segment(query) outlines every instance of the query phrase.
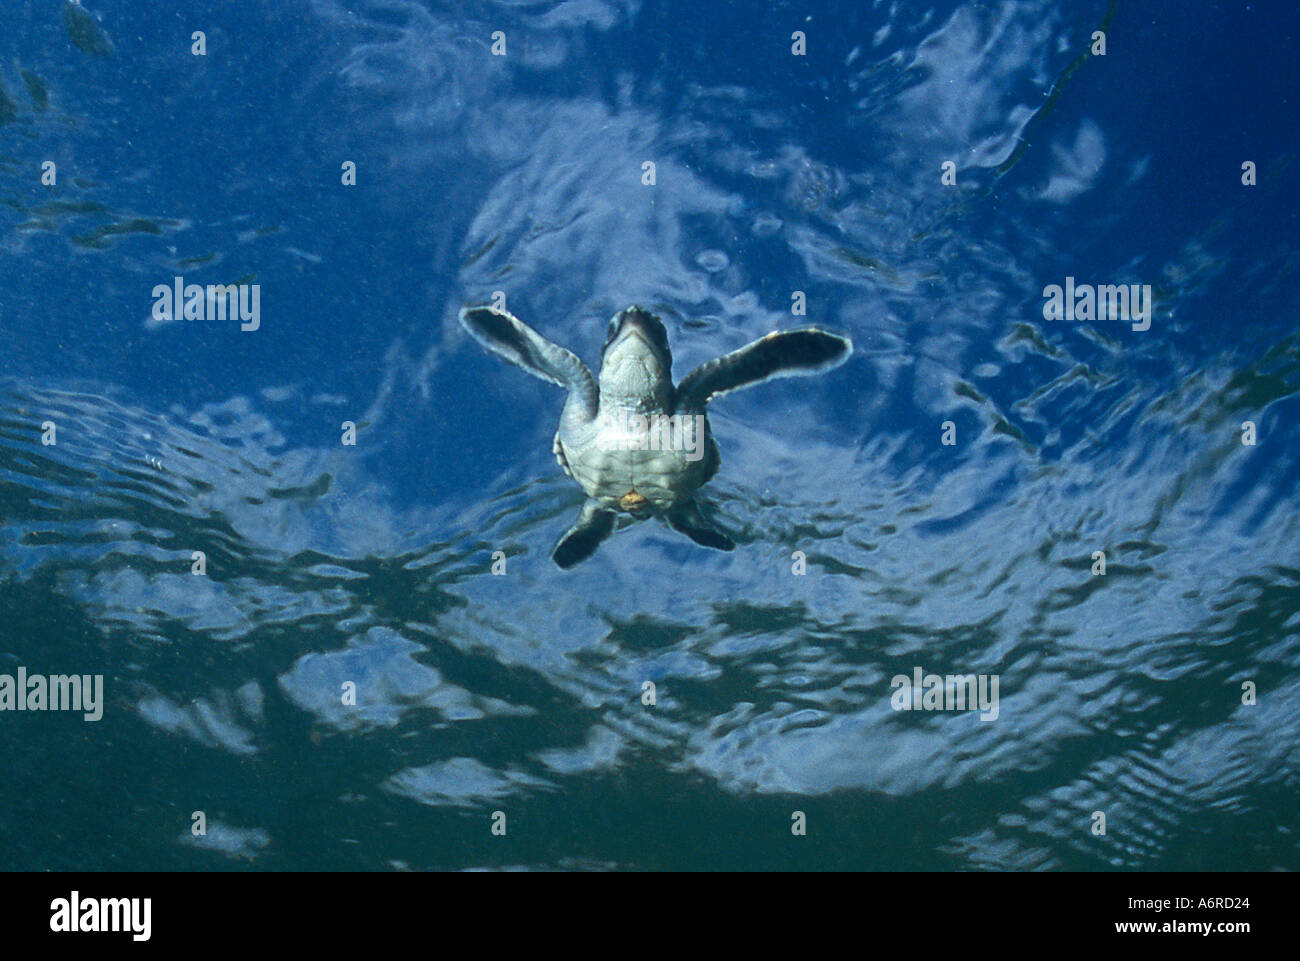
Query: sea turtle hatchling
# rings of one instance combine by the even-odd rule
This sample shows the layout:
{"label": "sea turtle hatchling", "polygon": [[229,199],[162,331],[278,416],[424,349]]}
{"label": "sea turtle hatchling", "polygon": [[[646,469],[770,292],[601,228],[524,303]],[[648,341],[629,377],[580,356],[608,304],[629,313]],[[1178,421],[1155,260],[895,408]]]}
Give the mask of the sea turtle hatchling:
{"label": "sea turtle hatchling", "polygon": [[540,378],[566,387],[568,394],[554,442],[554,452],[563,468],[589,496],[575,525],[559,540],[551,557],[566,570],[590,556],[613,531],[618,512],[640,519],[656,515],[703,546],[723,550],[734,549],[733,542],[702,516],[694,492],[714,476],[721,462],[704,412],[712,397],[778,377],[822,371],[841,363],[853,349],[848,338],[810,327],[775,332],[696,368],[675,387],[671,378],[671,353],[661,319],[636,305],[616,313],[609,323],[598,380],[574,353],[549,341],[508,312],[494,307],[463,308],[459,321],[482,346]]}

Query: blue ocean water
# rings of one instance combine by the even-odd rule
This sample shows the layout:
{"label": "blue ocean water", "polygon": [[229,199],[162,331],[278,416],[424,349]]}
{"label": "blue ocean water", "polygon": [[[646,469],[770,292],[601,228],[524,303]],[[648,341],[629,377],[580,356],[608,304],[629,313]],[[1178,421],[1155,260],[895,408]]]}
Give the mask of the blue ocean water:
{"label": "blue ocean water", "polygon": [[[305,0],[260,4],[9,1],[0,43],[0,673],[103,675],[103,716],[0,709],[0,869],[1293,869],[1300,866],[1300,563],[1297,286],[1295,5],[1287,3],[698,3],[579,0],[507,3]],[[595,366],[608,317],[635,302],[664,317],[679,375],[770,330],[810,323],[851,335],[855,354],[835,371],[720,397],[709,411],[723,466],[704,493],[737,550],[709,552],[654,521],[620,530],[583,566],[560,572],[548,555],[583,501],[550,452],[564,394],[485,353],[456,324],[457,310],[501,294],[516,315]],[[155,317],[155,287],[184,283],[258,285],[259,322]],[[896,679],[917,672],[998,679],[997,718],[966,710],[898,710]],[[1044,288],[1070,284],[1148,289],[1147,320],[1046,318]]]}

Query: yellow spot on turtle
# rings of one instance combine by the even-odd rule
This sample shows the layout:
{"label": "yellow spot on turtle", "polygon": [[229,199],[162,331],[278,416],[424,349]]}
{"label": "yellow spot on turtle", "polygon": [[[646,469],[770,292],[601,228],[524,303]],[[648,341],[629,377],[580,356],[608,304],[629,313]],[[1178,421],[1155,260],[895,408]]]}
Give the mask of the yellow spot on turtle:
{"label": "yellow spot on turtle", "polygon": [[638,492],[634,490],[632,490],[622,496],[619,501],[619,505],[621,509],[629,513],[636,514],[648,508],[649,504],[648,499]]}

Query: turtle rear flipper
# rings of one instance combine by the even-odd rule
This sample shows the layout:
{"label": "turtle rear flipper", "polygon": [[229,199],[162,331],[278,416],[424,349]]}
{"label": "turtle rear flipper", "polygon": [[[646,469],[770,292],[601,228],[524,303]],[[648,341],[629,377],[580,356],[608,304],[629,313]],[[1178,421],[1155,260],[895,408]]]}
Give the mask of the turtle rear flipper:
{"label": "turtle rear flipper", "polygon": [[735,548],[734,542],[725,534],[704,517],[695,501],[691,500],[677,506],[667,513],[665,517],[670,527],[677,531],[686,535],[702,546],[729,552]]}
{"label": "turtle rear flipper", "polygon": [[505,310],[491,307],[463,308],[459,316],[462,325],[483,347],[541,379],[564,386],[582,405],[588,417],[594,417],[598,406],[599,396],[595,380],[585,364],[572,352],[546,339]]}
{"label": "turtle rear flipper", "polygon": [[813,373],[833,367],[844,360],[852,350],[851,340],[813,327],[771,333],[741,348],[699,366],[683,379],[677,389],[676,410],[681,411],[700,411],[712,397],[778,377]]}
{"label": "turtle rear flipper", "polygon": [[606,509],[596,500],[588,499],[584,505],[578,521],[557,543],[551,557],[560,568],[567,569],[590,557],[601,543],[614,531],[616,514]]}

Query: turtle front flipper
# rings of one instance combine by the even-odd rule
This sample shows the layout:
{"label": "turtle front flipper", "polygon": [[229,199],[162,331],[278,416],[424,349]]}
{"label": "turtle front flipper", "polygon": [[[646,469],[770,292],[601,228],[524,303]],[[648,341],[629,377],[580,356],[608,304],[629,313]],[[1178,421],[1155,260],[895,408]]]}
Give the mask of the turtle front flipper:
{"label": "turtle front flipper", "polygon": [[729,552],[735,548],[734,542],[703,516],[695,500],[690,500],[676,506],[665,515],[668,524],[675,530],[686,535],[702,546]]}
{"label": "turtle front flipper", "polygon": [[594,417],[598,406],[599,395],[595,380],[585,364],[572,352],[546,339],[505,310],[492,307],[463,308],[459,315],[462,326],[486,349],[542,379],[566,387],[585,409],[587,417]]}
{"label": "turtle front flipper", "polygon": [[699,411],[713,397],[730,391],[760,383],[773,378],[818,372],[839,364],[851,353],[852,345],[848,338],[815,328],[801,328],[771,333],[741,348],[699,366],[682,380],[677,389],[676,410],[681,411]]}
{"label": "turtle front flipper", "polygon": [[588,499],[584,505],[577,523],[558,541],[551,556],[560,569],[568,569],[590,557],[601,543],[613,532],[616,517],[615,513],[606,509],[596,500]]}

